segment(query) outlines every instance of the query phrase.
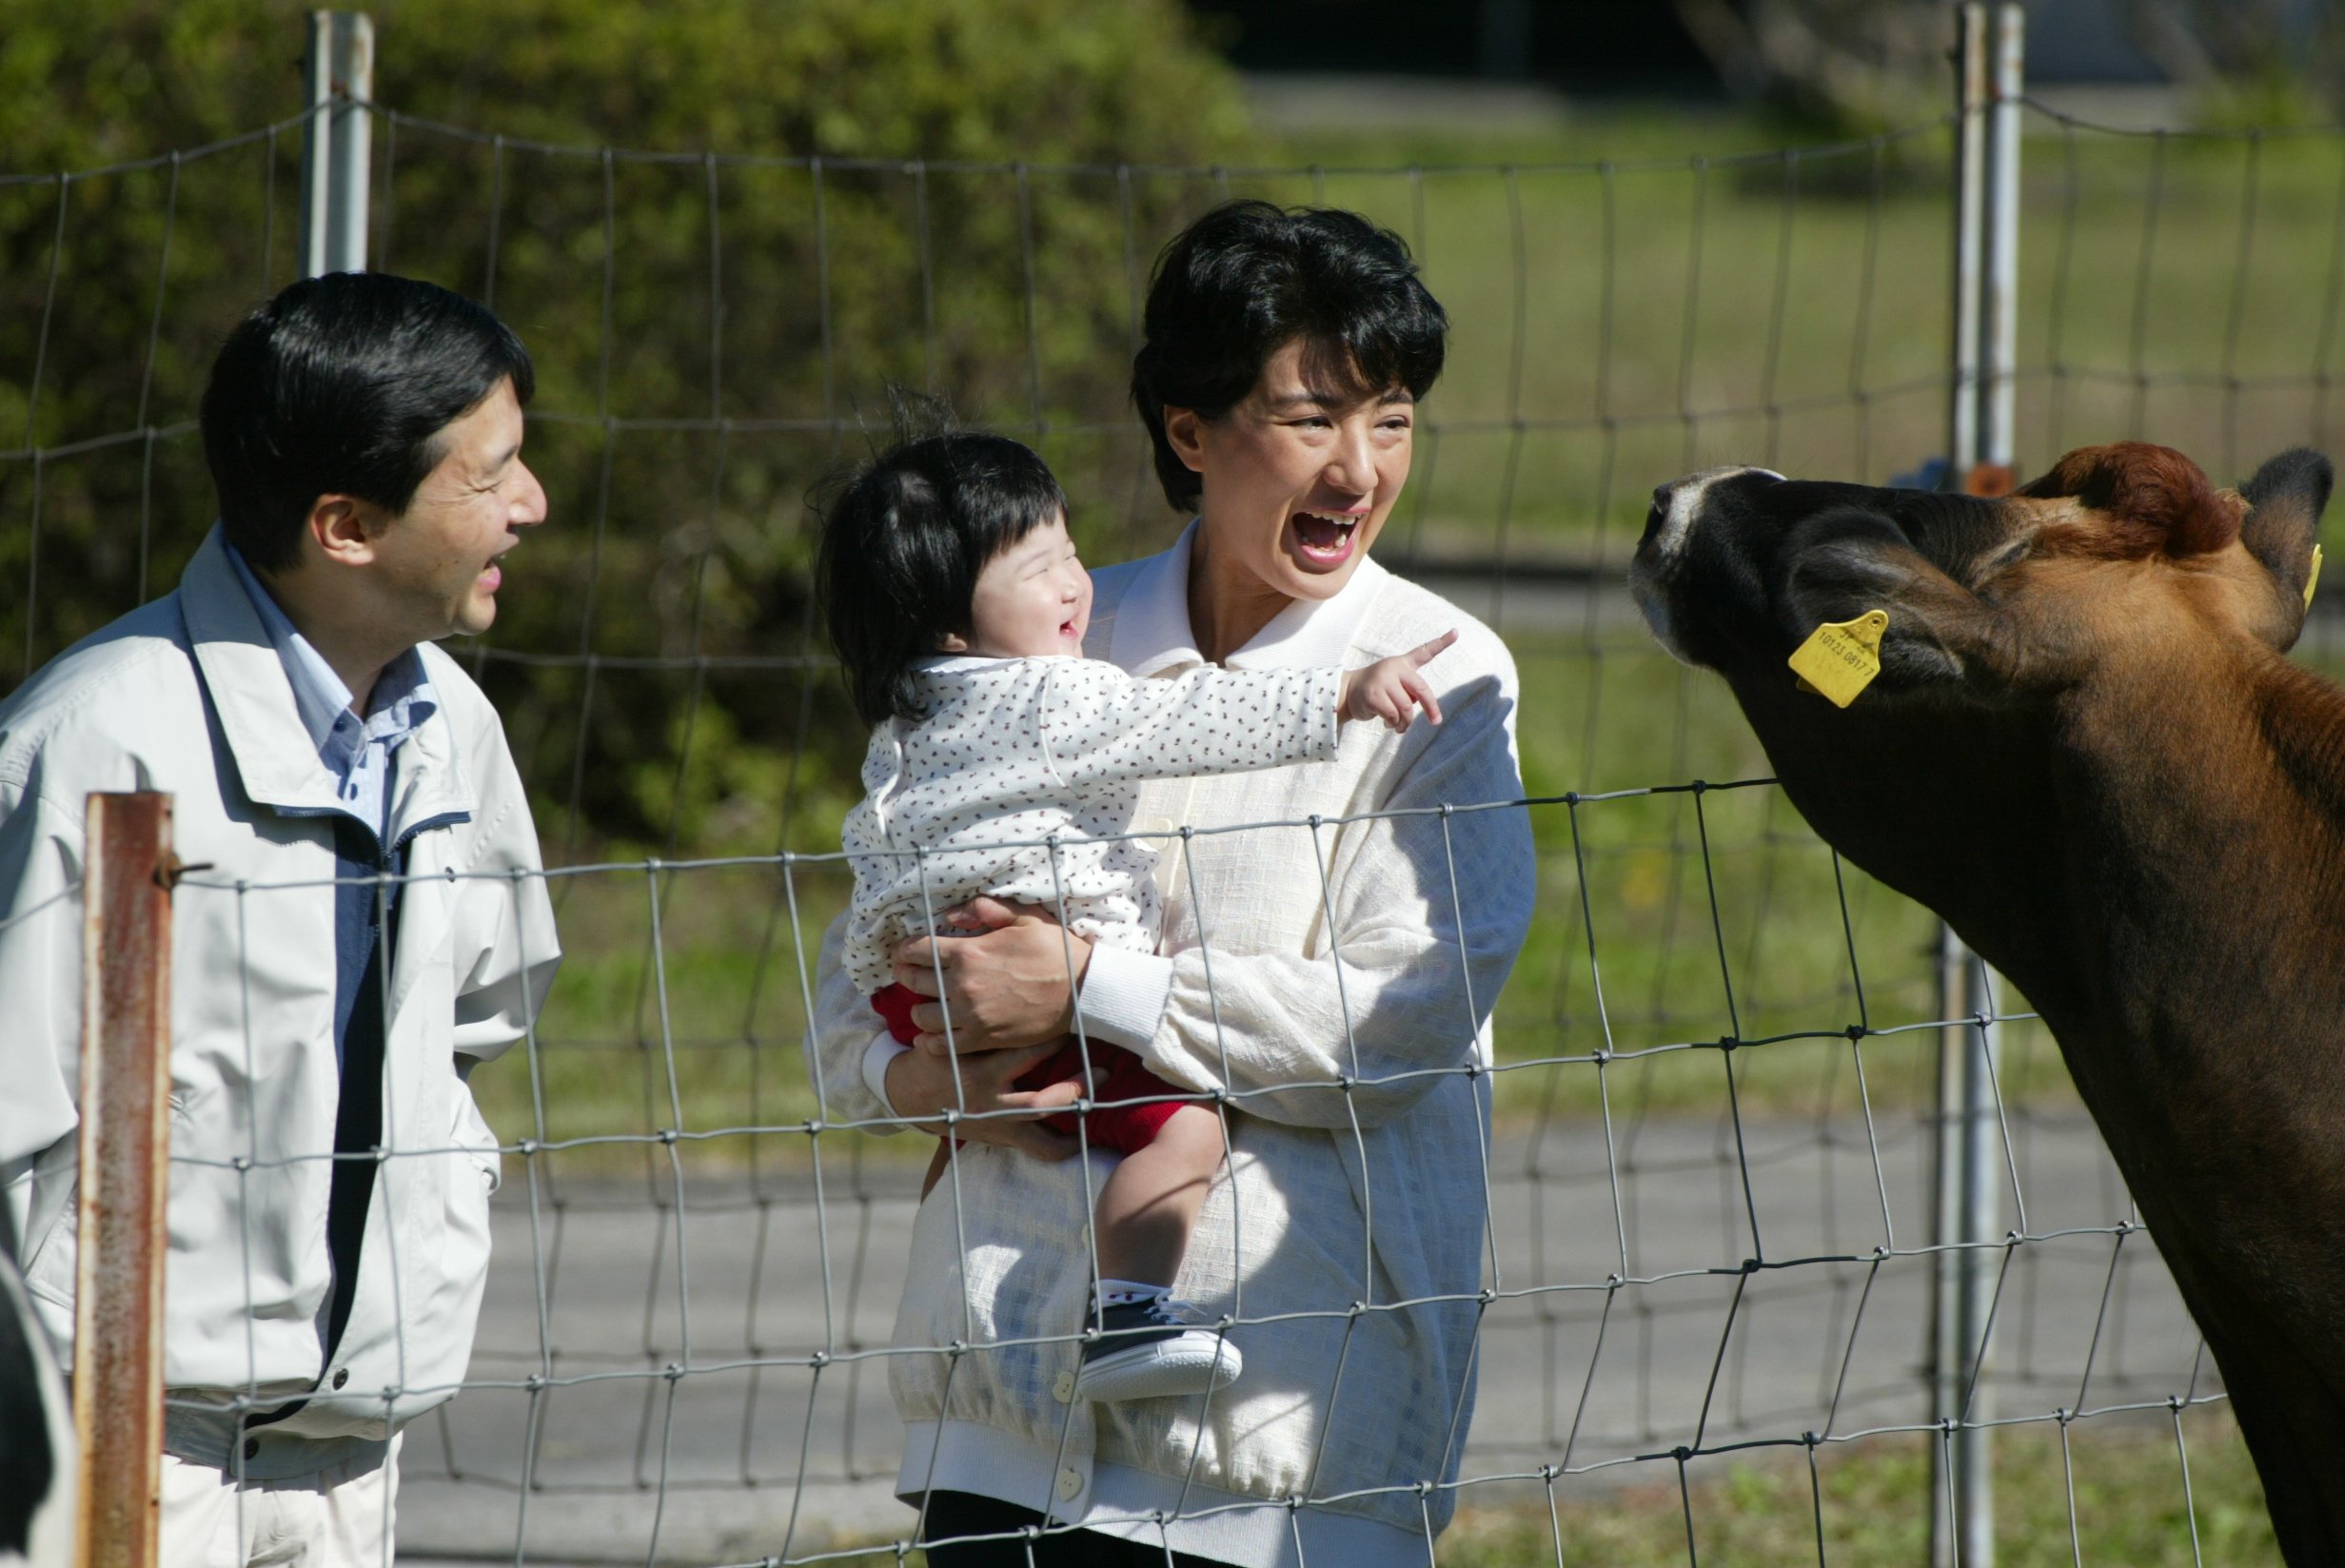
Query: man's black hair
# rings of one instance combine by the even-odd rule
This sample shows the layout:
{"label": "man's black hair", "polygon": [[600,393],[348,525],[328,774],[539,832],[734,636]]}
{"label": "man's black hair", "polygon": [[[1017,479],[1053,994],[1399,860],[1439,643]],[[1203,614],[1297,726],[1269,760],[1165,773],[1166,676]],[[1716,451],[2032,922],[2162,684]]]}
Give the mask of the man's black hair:
{"label": "man's black hair", "polygon": [[404,514],[420,484],[445,454],[435,437],[509,380],[523,407],[534,394],[534,366],[517,336],[483,305],[435,284],[380,273],[336,273],[293,283],[237,324],[214,362],[201,409],[202,429],[226,538],[256,570],[280,571],[298,564],[300,531],[320,495],[345,495]]}
{"label": "man's black hair", "polygon": [[975,587],[987,561],[1065,511],[1064,492],[1039,455],[1013,439],[976,432],[948,432],[903,439],[817,494],[822,524],[816,577],[826,622],[857,711],[866,724],[921,716],[914,677],[915,661],[938,653],[943,635],[971,636]]}
{"label": "man's black hair", "polygon": [[1400,386],[1422,398],[1439,376],[1445,356],[1448,317],[1422,283],[1404,241],[1354,213],[1330,208],[1283,208],[1255,199],[1225,202],[1198,219],[1166,247],[1157,260],[1146,304],[1143,344],[1134,357],[1132,396],[1153,441],[1156,474],[1172,507],[1192,511],[1202,492],[1201,478],[1175,454],[1165,434],[1164,408],[1187,408],[1211,421],[1226,414],[1252,390],[1270,358],[1287,343],[1302,339],[1313,377],[1347,394],[1371,397]]}

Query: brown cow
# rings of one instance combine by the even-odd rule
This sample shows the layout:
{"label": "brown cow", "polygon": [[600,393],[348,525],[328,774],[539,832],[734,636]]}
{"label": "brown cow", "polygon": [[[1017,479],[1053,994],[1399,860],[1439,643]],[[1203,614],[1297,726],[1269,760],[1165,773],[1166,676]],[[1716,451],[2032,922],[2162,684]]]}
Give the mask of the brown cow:
{"label": "brown cow", "polygon": [[[2305,617],[2315,528],[2334,481],[2329,461],[2306,450],[2273,459],[2239,491],[2216,491],[2197,465],[2171,449],[2129,442],[2071,452],[2045,477],[2000,500],[1794,480],[1754,468],[1711,470],[1659,488],[1631,575],[1645,617],[1674,655],[1724,675],[1795,806],[1848,859],[1941,914],[1970,946],[2015,982],[2043,1015],[2221,1369],[2290,1564],[2345,1564],[2345,692],[2285,658]],[[1844,709],[1802,684],[1785,661],[1821,624],[1854,622],[1875,609],[1886,613],[1877,675]]]}

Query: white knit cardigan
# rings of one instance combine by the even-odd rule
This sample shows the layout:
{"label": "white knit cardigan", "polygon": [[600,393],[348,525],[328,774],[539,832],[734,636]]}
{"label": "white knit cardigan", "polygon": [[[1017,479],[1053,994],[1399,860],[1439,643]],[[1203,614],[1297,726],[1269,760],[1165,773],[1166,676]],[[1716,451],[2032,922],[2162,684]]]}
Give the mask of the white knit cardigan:
{"label": "white knit cardigan", "polygon": [[[1235,668],[1356,667],[1458,628],[1460,640],[1427,667],[1447,715],[1397,736],[1375,725],[1348,726],[1333,760],[1145,787],[1136,830],[1196,834],[1160,838],[1164,927],[1159,955],[1095,950],[1081,1000],[1088,1035],[1134,1049],[1156,1075],[1228,1104],[1232,1163],[1209,1194],[1174,1292],[1234,1323],[1246,1375],[1210,1401],[1164,1399],[1111,1405],[1068,1401],[1092,1260],[1087,1223],[1112,1155],[1051,1164],[971,1142],[919,1209],[891,1362],[892,1389],[916,1456],[987,1441],[992,1495],[1087,1524],[1093,1464],[1101,1460],[1247,1499],[1295,1500],[1419,1533],[1447,1523],[1454,1494],[1417,1486],[1454,1480],[1470,1415],[1488,1206],[1489,1014],[1527,931],[1535,887],[1528,815],[1519,801],[1515,669],[1497,637],[1440,598],[1366,560],[1333,599],[1293,602],[1227,663]],[[1172,552],[1100,571],[1087,651],[1144,676],[1200,665],[1185,605],[1192,526]],[[820,958],[815,1058],[830,1124],[893,1121],[863,1065],[891,1051],[841,965],[836,924]],[[899,1491],[922,1489],[910,1460]]]}

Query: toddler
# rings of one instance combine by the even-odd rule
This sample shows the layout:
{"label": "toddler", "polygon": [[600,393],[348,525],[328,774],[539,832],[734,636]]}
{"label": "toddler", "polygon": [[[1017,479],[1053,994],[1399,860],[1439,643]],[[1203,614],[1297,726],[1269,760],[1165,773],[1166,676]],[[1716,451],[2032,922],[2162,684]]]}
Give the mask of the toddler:
{"label": "toddler", "polygon": [[[1153,952],[1160,913],[1151,849],[1127,833],[1142,780],[1267,768],[1332,755],[1341,721],[1377,718],[1405,731],[1419,706],[1438,724],[1440,708],[1419,672],[1456,634],[1354,671],[1201,669],[1169,679],[1141,679],[1082,653],[1093,588],[1067,532],[1063,492],[1037,454],[1002,436],[953,432],[900,442],[857,473],[825,507],[818,576],[828,626],[860,717],[875,726],[861,777],[867,795],[845,818],[842,835],[856,876],[844,964],[897,1042],[913,1043],[911,1008],[931,999],[892,983],[891,951],[908,937],[955,934],[953,911],[978,895],[1041,907],[1087,940]],[[1131,1051],[1089,1041],[1091,1110],[1079,1120],[1089,1146],[1123,1156],[1096,1197],[1097,1270],[1076,1389],[1079,1398],[1119,1400],[1203,1392],[1238,1377],[1242,1358],[1221,1334],[1185,1321],[1168,1295],[1225,1144],[1217,1111],[1150,1072]],[[1073,1044],[1017,1081],[1024,1089],[1083,1077],[1083,1048]],[[1044,1124],[1075,1135],[1078,1117],[1067,1112]]]}

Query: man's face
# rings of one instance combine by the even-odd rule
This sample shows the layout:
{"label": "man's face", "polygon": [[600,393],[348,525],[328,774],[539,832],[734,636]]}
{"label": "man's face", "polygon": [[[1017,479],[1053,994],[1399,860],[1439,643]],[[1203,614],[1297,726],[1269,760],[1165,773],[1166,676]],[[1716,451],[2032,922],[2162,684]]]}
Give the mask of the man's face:
{"label": "man's face", "polygon": [[523,433],[522,412],[509,380],[500,382],[481,403],[444,427],[436,437],[443,456],[418,488],[405,512],[370,530],[374,578],[388,616],[419,642],[456,634],[478,635],[494,623],[501,575],[496,559],[520,541],[520,530],[542,522],[547,514],[544,491],[520,456]]}

